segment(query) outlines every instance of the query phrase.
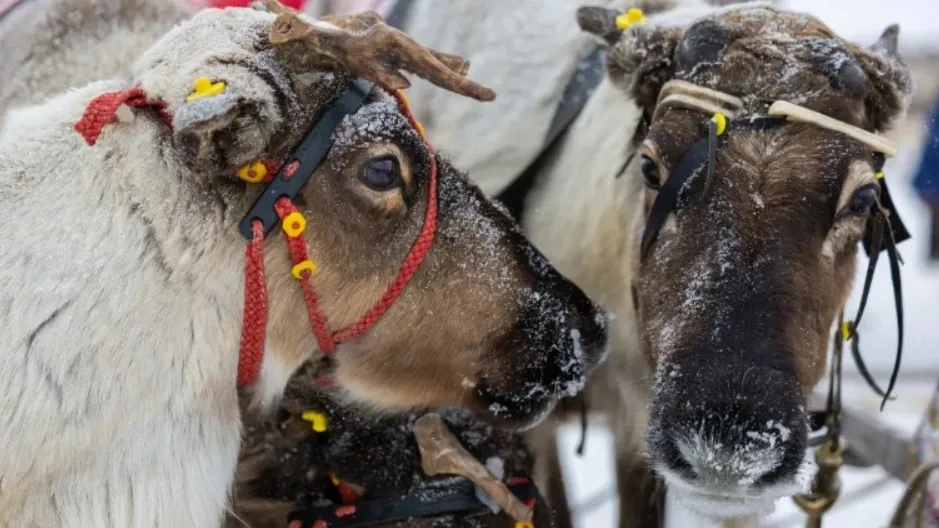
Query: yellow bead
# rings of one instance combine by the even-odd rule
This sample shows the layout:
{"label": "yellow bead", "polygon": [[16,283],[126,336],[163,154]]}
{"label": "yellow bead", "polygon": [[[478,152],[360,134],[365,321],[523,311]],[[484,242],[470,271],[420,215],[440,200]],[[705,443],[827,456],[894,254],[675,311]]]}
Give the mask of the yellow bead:
{"label": "yellow bead", "polygon": [[335,473],[331,473],[330,472],[329,477],[331,481],[334,486],[338,486],[341,482],[339,478],[337,477]]}
{"label": "yellow bead", "polygon": [[322,413],[310,410],[312,411],[305,411],[302,415],[303,420],[311,422],[312,428],[315,432],[321,433],[327,431],[327,417]]}
{"label": "yellow bead", "polygon": [[849,340],[852,336],[853,332],[852,330],[852,326],[851,322],[843,321],[840,328],[841,330],[841,337],[843,341]]}
{"label": "yellow bead", "polygon": [[534,524],[532,522],[524,521],[516,521],[514,528],[534,528]]}
{"label": "yellow bead", "polygon": [[238,177],[243,180],[250,183],[258,183],[263,181],[267,174],[267,168],[262,162],[253,162],[255,163],[248,164],[242,167],[238,171]]}
{"label": "yellow bead", "polygon": [[636,24],[642,23],[644,20],[644,16],[642,10],[638,8],[630,8],[627,12],[616,17],[616,25],[619,30],[623,31]]}
{"label": "yellow bead", "polygon": [[226,84],[224,81],[212,82],[208,77],[198,77],[193,84],[193,90],[191,94],[187,96],[186,101],[187,103],[202,97],[221,94],[226,90]]}
{"label": "yellow bead", "polygon": [[302,279],[303,277],[302,272],[308,270],[312,276],[314,274],[317,272],[317,267],[315,263],[308,259],[294,265],[291,270],[292,275],[297,279]]}
{"label": "yellow bead", "polygon": [[304,231],[306,227],[306,220],[301,213],[294,211],[285,217],[282,221],[282,229],[288,237],[295,238],[301,235]]}
{"label": "yellow bead", "polygon": [[883,179],[884,177],[885,176],[883,171],[881,171],[876,173],[876,179]]}
{"label": "yellow bead", "polygon": [[716,134],[719,136],[725,132],[726,128],[726,118],[723,114],[719,113],[715,113],[712,119],[716,124]]}

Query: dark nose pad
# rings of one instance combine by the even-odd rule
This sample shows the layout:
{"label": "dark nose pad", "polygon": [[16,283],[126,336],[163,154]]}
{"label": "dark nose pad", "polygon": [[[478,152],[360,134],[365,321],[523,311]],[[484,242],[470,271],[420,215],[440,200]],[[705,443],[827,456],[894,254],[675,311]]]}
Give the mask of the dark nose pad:
{"label": "dark nose pad", "polygon": [[658,462],[684,478],[703,486],[743,488],[754,490],[778,484],[790,484],[796,479],[807,450],[807,421],[801,392],[793,374],[765,367],[726,364],[717,367],[718,361],[700,362],[691,361],[676,368],[680,375],[663,377],[654,390],[648,440],[651,453]]}
{"label": "dark nose pad", "polygon": [[568,305],[566,316],[568,329],[576,339],[583,355],[583,359],[591,369],[600,358],[607,345],[609,320],[609,314],[593,301],[578,287],[565,279],[561,278],[553,283],[548,294],[552,297],[560,300]]}

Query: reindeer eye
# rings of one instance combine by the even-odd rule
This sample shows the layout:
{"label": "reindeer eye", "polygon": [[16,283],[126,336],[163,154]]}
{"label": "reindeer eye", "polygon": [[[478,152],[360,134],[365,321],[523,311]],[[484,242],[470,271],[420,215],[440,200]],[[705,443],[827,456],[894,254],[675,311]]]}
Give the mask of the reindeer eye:
{"label": "reindeer eye", "polygon": [[860,216],[865,216],[869,215],[876,201],[877,195],[877,188],[872,184],[863,187],[856,191],[850,202],[847,206],[847,210],[852,214]]}
{"label": "reindeer eye", "polygon": [[658,190],[661,184],[659,171],[657,163],[647,155],[642,155],[641,162],[641,170],[647,187],[654,190]]}
{"label": "reindeer eye", "polygon": [[390,156],[379,157],[368,161],[363,165],[359,178],[362,183],[371,189],[377,191],[387,191],[399,186],[401,182],[400,168],[396,159]]}

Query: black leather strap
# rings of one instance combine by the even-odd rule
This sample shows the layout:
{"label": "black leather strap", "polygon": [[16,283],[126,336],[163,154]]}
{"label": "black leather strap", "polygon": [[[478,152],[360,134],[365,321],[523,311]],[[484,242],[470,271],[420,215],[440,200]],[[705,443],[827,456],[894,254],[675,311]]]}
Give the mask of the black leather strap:
{"label": "black leather strap", "polygon": [[[676,206],[686,183],[703,167],[708,163],[712,149],[712,137],[706,137],[696,142],[674,168],[659,190],[653,204],[642,236],[640,250],[640,258],[644,260],[665,222]],[[713,145],[717,145],[720,139],[716,137]]]}
{"label": "black leather strap", "polygon": [[[288,517],[288,522],[301,521],[301,528],[313,528],[315,522],[322,521],[330,528],[357,528],[404,521],[414,518],[422,518],[454,514],[460,514],[464,517],[484,514],[492,511],[476,497],[473,487],[459,487],[454,492],[431,501],[424,497],[412,494],[401,498],[363,500],[355,503],[355,513],[337,517],[336,512],[340,505],[334,504],[292,512]],[[536,488],[530,483],[508,485],[509,490],[525,504],[536,499]]]}
{"label": "black leather strap", "polygon": [[546,162],[565,133],[584,107],[595,90],[602,80],[605,72],[604,66],[605,52],[602,47],[597,46],[580,60],[570,78],[547,131],[542,149],[538,155],[513,182],[495,198],[504,204],[516,221],[521,221],[525,201],[538,176],[542,171]]}
{"label": "black leather strap", "polygon": [[[285,196],[293,200],[325,158],[332,146],[332,133],[342,120],[359,109],[372,89],[373,83],[360,79],[353,81],[345,93],[325,111],[323,116],[310,130],[286,158],[275,176],[255,202],[248,213],[239,224],[239,231],[248,240],[253,239],[252,228],[252,220],[259,220],[263,223],[265,236],[279,224],[279,218],[274,208],[276,201]],[[287,176],[286,167],[295,161],[299,161],[299,167]]]}

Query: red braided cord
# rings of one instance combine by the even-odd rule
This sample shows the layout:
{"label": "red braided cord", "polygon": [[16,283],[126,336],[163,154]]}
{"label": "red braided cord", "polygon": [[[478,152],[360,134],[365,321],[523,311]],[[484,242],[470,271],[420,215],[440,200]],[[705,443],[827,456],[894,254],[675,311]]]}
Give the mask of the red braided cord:
{"label": "red braided cord", "polygon": [[245,278],[243,322],[237,379],[238,386],[243,386],[254,382],[260,373],[263,357],[268,311],[268,295],[265,277],[263,248],[264,244],[264,229],[261,221],[255,220],[252,224],[252,238],[245,247]]}
{"label": "red braided cord", "polygon": [[[328,355],[335,352],[335,340],[327,325],[326,320],[319,307],[318,300],[309,281],[312,275],[309,270],[303,270],[299,280],[307,308],[308,318],[317,341],[324,354]],[[285,236],[293,265],[296,265],[308,259],[307,243],[302,233],[296,237]],[[281,197],[275,204],[275,210],[282,221],[288,215],[298,210],[287,197]]]}
{"label": "red braided cord", "polygon": [[[308,311],[309,321],[319,344],[325,354],[333,354],[337,343],[350,340],[361,334],[382,316],[404,289],[428,253],[435,237],[437,221],[437,167],[434,150],[423,136],[421,127],[414,117],[404,96],[399,90],[392,93],[411,125],[421,134],[424,145],[430,157],[430,179],[428,203],[423,226],[404,261],[395,280],[382,297],[358,322],[335,334],[330,332],[309,280],[311,275],[309,270],[302,271],[300,281]],[[263,357],[268,307],[268,295],[264,271],[263,251],[264,231],[261,221],[253,221],[252,226],[252,240],[247,244],[245,252],[245,291],[242,335],[237,380],[240,387],[254,382],[260,373]],[[117,121],[116,112],[121,105],[138,108],[149,107],[155,111],[168,127],[173,128],[172,117],[167,110],[164,102],[159,100],[149,101],[140,86],[122,91],[102,94],[91,100],[74,128],[90,146],[95,144],[105,126]],[[308,259],[306,241],[302,236],[294,238],[287,236],[287,242],[294,265]],[[297,210],[288,198],[282,198],[274,205],[281,219]],[[271,173],[276,171],[276,163],[265,160],[265,165]]]}
{"label": "red braided cord", "polygon": [[[381,317],[404,289],[430,250],[436,233],[437,219],[437,164],[433,148],[422,135],[422,140],[430,158],[430,173],[429,192],[425,217],[421,232],[415,240],[399,271],[397,277],[379,301],[357,322],[335,334],[335,339],[338,344],[355,338],[365,331]],[[422,129],[411,112],[407,101],[401,92],[396,90],[392,93],[398,101],[399,107],[408,119],[411,126],[420,132]]]}
{"label": "red braided cord", "polygon": [[172,128],[172,117],[166,109],[165,102],[158,100],[148,101],[145,93],[139,86],[119,92],[108,92],[95,97],[88,105],[79,121],[74,126],[75,130],[82,136],[89,145],[94,145],[101,133],[104,126],[117,122],[116,112],[121,105],[126,105],[132,107],[149,107],[155,110],[168,127]]}

